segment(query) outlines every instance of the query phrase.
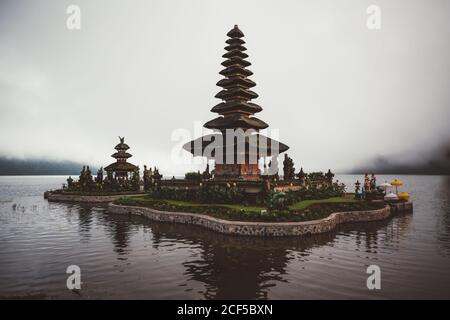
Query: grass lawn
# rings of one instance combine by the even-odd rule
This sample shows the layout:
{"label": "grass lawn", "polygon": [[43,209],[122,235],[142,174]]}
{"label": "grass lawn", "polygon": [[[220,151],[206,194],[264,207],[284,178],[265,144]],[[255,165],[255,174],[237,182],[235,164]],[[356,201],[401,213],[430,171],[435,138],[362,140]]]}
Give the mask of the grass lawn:
{"label": "grass lawn", "polygon": [[[184,201],[155,199],[146,194],[141,196],[130,196],[119,199],[114,203],[125,205],[148,207],[163,211],[171,211],[188,212],[204,214],[227,220],[269,222],[278,222],[309,221],[327,217],[331,213],[339,211],[353,211],[371,209],[377,209],[379,205],[344,197],[339,197],[317,200],[306,200],[298,202],[290,206],[288,211],[269,211],[266,207],[260,206],[248,206],[236,204],[213,204]],[[266,212],[261,213],[262,209]]]}
{"label": "grass lawn", "polygon": [[[224,207],[240,211],[242,210],[246,212],[260,213],[262,209],[265,210],[268,208],[261,206],[249,206],[234,204],[206,204],[193,202],[170,200],[162,200],[170,205],[184,207],[208,207],[215,206]],[[305,200],[301,201],[289,206],[289,211],[301,211],[310,206],[315,204],[324,203],[351,203],[359,201],[351,198],[339,197],[335,197],[331,198],[318,200]],[[147,196],[139,196],[135,197],[127,197],[130,199],[135,200],[141,202],[151,201],[155,200]]]}
{"label": "grass lawn", "polygon": [[258,213],[267,208],[255,206],[247,206],[235,204],[204,204],[192,202],[188,202],[171,200],[164,200],[169,204],[180,206],[217,206],[224,207],[240,211],[241,210],[245,211],[246,212],[254,212]]}
{"label": "grass lawn", "polygon": [[[164,200],[166,203],[174,206],[187,207],[195,207],[204,206],[208,207],[213,206],[217,206],[224,207],[232,209],[239,211],[244,210],[242,211],[249,212],[260,213],[261,211],[266,209],[265,207],[253,206],[247,206],[235,204],[204,204],[200,203],[183,201],[169,200]],[[152,198],[139,196],[140,197],[129,197],[129,198],[134,200],[143,201],[148,200],[148,201],[152,200]]]}
{"label": "grass lawn", "polygon": [[350,198],[340,197],[334,197],[332,198],[316,200],[304,200],[296,203],[288,207],[292,211],[300,211],[314,204],[325,203],[351,203],[358,202],[358,200]]}

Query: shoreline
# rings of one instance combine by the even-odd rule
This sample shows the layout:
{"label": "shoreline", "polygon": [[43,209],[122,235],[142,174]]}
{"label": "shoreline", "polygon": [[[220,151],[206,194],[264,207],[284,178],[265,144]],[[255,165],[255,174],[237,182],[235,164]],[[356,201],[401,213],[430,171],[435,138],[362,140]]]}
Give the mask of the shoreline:
{"label": "shoreline", "polygon": [[206,214],[185,212],[169,211],[162,211],[148,207],[113,204],[115,200],[128,196],[138,196],[143,194],[132,193],[124,194],[102,195],[84,195],[53,193],[48,191],[43,195],[48,201],[99,204],[108,204],[108,213],[137,215],[145,217],[153,221],[177,223],[200,226],[223,234],[233,235],[270,237],[291,236],[305,236],[329,232],[337,228],[340,224],[347,223],[379,221],[386,219],[397,213],[408,212],[412,212],[413,207],[411,202],[407,202],[387,204],[381,209],[335,212],[324,218],[315,220],[296,222],[258,222],[220,219]]}
{"label": "shoreline", "polygon": [[50,201],[59,202],[57,201],[63,202],[86,203],[109,203],[119,199],[126,196],[140,196],[144,193],[128,193],[105,195],[86,195],[74,194],[66,193],[68,194],[60,193],[55,193],[50,191],[44,192],[44,198]]}
{"label": "shoreline", "polygon": [[128,214],[142,216],[154,221],[177,223],[196,225],[224,234],[250,236],[267,236],[271,237],[290,236],[297,236],[310,235],[329,232],[337,228],[338,224],[356,222],[366,222],[383,220],[392,216],[394,210],[387,204],[384,208],[373,210],[338,212],[330,214],[328,217],[322,219],[299,222],[251,222],[224,220],[216,218],[203,214],[180,212],[161,211],[145,207],[118,205],[111,203],[108,206],[107,212],[117,214]]}

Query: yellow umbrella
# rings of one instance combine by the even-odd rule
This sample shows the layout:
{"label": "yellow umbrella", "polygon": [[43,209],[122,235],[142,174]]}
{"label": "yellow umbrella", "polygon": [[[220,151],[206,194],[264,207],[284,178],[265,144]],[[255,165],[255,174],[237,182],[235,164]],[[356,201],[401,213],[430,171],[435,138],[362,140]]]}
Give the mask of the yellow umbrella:
{"label": "yellow umbrella", "polygon": [[402,181],[396,179],[390,183],[393,187],[394,185],[396,189],[396,194],[398,194],[398,186],[402,186],[403,185]]}
{"label": "yellow umbrella", "polygon": [[406,200],[410,198],[410,196],[407,192],[403,192],[401,193],[397,196],[401,199],[405,199]]}

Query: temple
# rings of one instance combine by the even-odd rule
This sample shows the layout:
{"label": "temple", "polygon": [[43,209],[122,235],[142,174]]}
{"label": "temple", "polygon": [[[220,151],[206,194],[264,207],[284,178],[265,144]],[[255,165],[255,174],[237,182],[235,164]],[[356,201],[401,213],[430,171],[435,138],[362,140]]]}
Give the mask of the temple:
{"label": "temple", "polygon": [[247,67],[252,64],[246,60],[247,57],[243,32],[235,25],[233,29],[228,32],[225,50],[228,51],[222,57],[226,59],[222,64],[225,68],[219,73],[225,77],[216,84],[223,89],[214,97],[224,100],[212,108],[212,112],[216,113],[220,116],[208,122],[203,126],[216,132],[197,139],[186,144],[182,147],[196,156],[206,157],[215,161],[214,180],[232,179],[247,180],[260,180],[261,172],[259,168],[259,159],[263,157],[276,157],[281,153],[289,149],[289,147],[275,140],[269,138],[258,133],[259,130],[267,128],[268,124],[253,116],[263,110],[260,106],[250,101],[259,95],[249,89],[255,87],[256,83],[247,78],[253,74]]}
{"label": "temple", "polygon": [[116,152],[111,156],[117,161],[109,165],[104,169],[107,173],[109,177],[116,179],[128,179],[131,175],[137,171],[139,171],[138,167],[126,161],[129,158],[133,156],[126,151],[130,148],[128,145],[124,143],[124,138],[119,136],[120,143],[115,146]]}

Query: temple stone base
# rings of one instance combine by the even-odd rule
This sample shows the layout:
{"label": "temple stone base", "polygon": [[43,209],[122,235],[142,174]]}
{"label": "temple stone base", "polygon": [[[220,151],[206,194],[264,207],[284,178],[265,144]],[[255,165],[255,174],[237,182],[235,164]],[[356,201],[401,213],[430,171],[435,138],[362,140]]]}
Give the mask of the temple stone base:
{"label": "temple stone base", "polygon": [[89,203],[98,204],[102,203],[106,204],[127,196],[138,196],[144,193],[128,193],[105,195],[83,195],[60,193],[47,192],[44,193],[44,198],[49,201],[60,202],[72,202]]}
{"label": "temple stone base", "polygon": [[201,226],[223,234],[250,236],[297,236],[317,234],[333,231],[340,223],[377,221],[385,219],[391,216],[391,211],[389,206],[377,210],[359,211],[333,213],[326,218],[318,220],[302,222],[253,222],[231,221],[219,219],[201,214],[190,213],[161,211],[149,208],[133,206],[126,206],[113,204],[109,204],[107,211],[111,213],[136,215],[145,217],[155,221],[190,224]]}
{"label": "temple stone base", "polygon": [[413,211],[413,206],[412,202],[406,201],[408,202],[389,203],[392,212],[395,213],[412,213]]}
{"label": "temple stone base", "polygon": [[215,168],[214,179],[217,180],[238,179],[254,181],[260,180],[260,171],[257,163],[255,164],[215,164]]}

